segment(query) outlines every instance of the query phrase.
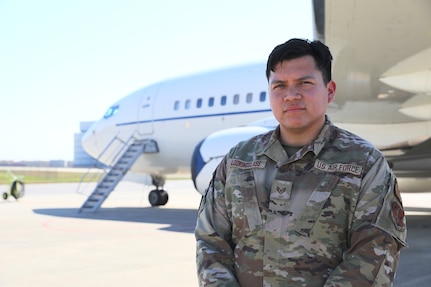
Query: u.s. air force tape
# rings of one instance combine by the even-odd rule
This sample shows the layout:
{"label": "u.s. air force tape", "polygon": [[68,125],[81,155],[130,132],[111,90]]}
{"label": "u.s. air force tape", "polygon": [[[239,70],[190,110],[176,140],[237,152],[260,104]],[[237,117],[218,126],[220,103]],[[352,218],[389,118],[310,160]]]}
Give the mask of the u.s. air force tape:
{"label": "u.s. air force tape", "polygon": [[316,160],[314,166],[317,169],[324,171],[331,172],[335,172],[348,173],[356,175],[360,175],[362,171],[362,167],[358,165],[353,164],[337,163],[326,163],[322,161],[318,160]]}

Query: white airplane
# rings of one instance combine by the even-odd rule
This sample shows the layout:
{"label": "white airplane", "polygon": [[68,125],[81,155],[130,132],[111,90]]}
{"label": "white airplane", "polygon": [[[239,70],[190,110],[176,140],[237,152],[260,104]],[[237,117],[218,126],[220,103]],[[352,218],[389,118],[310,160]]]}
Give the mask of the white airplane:
{"label": "white airplane", "polygon": [[151,142],[151,146],[146,146],[142,154],[136,161],[127,173],[125,180],[155,185],[157,189],[150,193],[149,200],[152,205],[159,205],[167,203],[166,192],[162,189],[165,175],[178,172],[185,172],[190,173],[190,166],[193,150],[198,143],[210,133],[227,128],[243,125],[271,115],[268,98],[266,91],[266,82],[263,64],[253,64],[243,67],[227,69],[175,79],[155,84],[137,91],[121,99],[110,107],[102,119],[94,123],[83,137],[82,144],[86,152],[106,165],[110,166],[114,164],[118,152],[124,147],[124,143],[130,143],[137,140],[146,140]]}
{"label": "white airplane", "polygon": [[[367,139],[384,151],[400,181],[401,190],[405,192],[431,191],[431,31],[431,2],[427,0],[401,1],[387,0],[340,0],[322,1],[314,0],[313,7],[315,26],[315,37],[329,46],[334,57],[333,66],[334,72],[333,77],[337,85],[336,97],[328,112],[329,117],[336,125],[349,130]],[[129,180],[148,183],[148,174],[156,189],[148,196],[153,206],[167,203],[167,193],[162,189],[165,174],[181,171],[191,172],[197,190],[203,193],[215,167],[229,148],[239,141],[274,128],[276,124],[269,107],[265,74],[265,63],[249,65],[166,81],[142,89],[120,100],[109,108],[104,117],[93,125],[83,138],[83,147],[91,155],[107,165],[112,165],[107,150],[115,150],[122,146],[119,142],[129,143],[134,140],[144,140],[148,144],[128,173]]]}

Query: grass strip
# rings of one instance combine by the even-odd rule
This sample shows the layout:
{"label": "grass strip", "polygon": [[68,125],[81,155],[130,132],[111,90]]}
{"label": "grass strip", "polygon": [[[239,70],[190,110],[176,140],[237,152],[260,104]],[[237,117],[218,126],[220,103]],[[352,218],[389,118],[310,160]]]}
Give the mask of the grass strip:
{"label": "grass strip", "polygon": [[[87,172],[72,172],[51,170],[20,170],[18,171],[14,171],[13,174],[15,178],[22,181],[27,184],[32,183],[67,183],[80,182],[83,176]],[[0,184],[10,184],[14,178],[10,176],[7,172],[0,172]],[[102,173],[91,173],[85,177],[83,182],[94,182],[98,181],[99,177]]]}

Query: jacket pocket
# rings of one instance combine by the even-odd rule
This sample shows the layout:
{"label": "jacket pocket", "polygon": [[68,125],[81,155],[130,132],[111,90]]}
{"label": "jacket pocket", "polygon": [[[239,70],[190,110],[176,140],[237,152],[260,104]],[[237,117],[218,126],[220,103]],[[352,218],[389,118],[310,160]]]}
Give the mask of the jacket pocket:
{"label": "jacket pocket", "polygon": [[236,218],[237,220],[242,217],[243,214],[246,217],[249,229],[250,233],[251,232],[258,227],[262,226],[262,220],[256,194],[256,187],[253,172],[249,170],[242,170],[237,173],[231,175],[230,181],[232,184],[232,197],[231,201],[232,205],[232,219],[234,223]]}
{"label": "jacket pocket", "polygon": [[333,190],[338,182],[339,178],[336,176],[331,174],[327,174],[320,182],[310,196],[306,203],[306,204],[295,225],[295,229],[299,234],[307,236],[309,235],[311,230],[318,219],[325,205]]}

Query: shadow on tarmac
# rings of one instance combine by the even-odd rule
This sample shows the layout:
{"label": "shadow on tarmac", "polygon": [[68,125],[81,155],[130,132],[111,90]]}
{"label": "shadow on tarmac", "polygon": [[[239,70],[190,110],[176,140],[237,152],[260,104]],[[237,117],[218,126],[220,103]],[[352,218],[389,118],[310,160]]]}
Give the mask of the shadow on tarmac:
{"label": "shadow on tarmac", "polygon": [[75,218],[97,220],[105,220],[118,221],[135,222],[159,224],[169,224],[168,227],[159,228],[162,230],[177,232],[192,233],[194,232],[197,214],[197,209],[174,209],[150,207],[145,208],[141,207],[137,208],[130,207],[120,207],[118,208],[102,208],[94,213],[80,213],[78,208],[64,208],[34,209],[33,212],[37,214],[60,217]]}
{"label": "shadow on tarmac", "polygon": [[[84,213],[80,213],[78,208],[62,208],[34,209],[33,212],[37,214],[60,217],[79,218],[83,219],[102,220],[136,222],[162,224],[172,224],[171,228],[166,230],[182,232],[193,232],[196,220],[197,213],[197,209],[182,209],[147,207],[118,207],[114,208],[100,208],[97,212],[93,213],[86,212]],[[408,207],[404,209],[409,212],[431,213],[431,208]],[[413,218],[418,216],[411,215],[407,218]],[[424,222],[430,223],[429,219]],[[429,218],[427,215],[425,218]]]}
{"label": "shadow on tarmac", "polygon": [[[197,209],[176,209],[168,208],[146,207],[118,207],[116,208],[102,208],[94,213],[80,213],[78,208],[62,208],[34,209],[33,212],[37,214],[60,217],[76,218],[96,220],[104,220],[147,223],[160,224],[169,224],[169,226],[159,229],[169,231],[189,233],[193,233],[195,226],[197,214]],[[407,217],[407,226],[414,228],[430,228],[430,221],[429,216],[423,216],[411,215]],[[431,213],[431,209],[429,208],[408,207],[404,210],[412,212],[418,212]]]}
{"label": "shadow on tarmac", "polygon": [[[188,233],[193,233],[195,225],[197,213],[197,209],[184,209],[141,207],[119,207],[117,208],[101,208],[95,213],[79,213],[79,209],[75,208],[34,209],[33,212],[37,214],[59,217],[70,218],[75,218],[95,220],[104,220],[158,224],[168,225],[158,230]],[[413,214],[407,215],[407,221],[408,235],[407,240],[409,247],[405,248],[401,251],[401,258],[394,286],[400,287],[421,286],[428,286],[431,279],[431,274],[429,271],[429,263],[431,260],[431,246],[428,241],[431,237],[431,208],[409,207],[405,208],[407,212],[418,212],[418,214]]]}

